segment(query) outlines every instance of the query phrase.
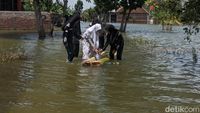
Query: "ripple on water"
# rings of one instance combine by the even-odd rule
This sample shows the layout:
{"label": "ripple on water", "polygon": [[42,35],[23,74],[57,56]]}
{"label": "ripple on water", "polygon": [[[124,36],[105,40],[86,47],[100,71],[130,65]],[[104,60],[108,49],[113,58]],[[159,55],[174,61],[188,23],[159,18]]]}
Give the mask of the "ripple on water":
{"label": "ripple on water", "polygon": [[179,103],[186,104],[192,104],[190,103],[194,104],[198,104],[196,105],[200,104],[200,99],[188,98],[183,97],[181,98],[182,97],[170,96],[157,96],[153,97],[147,98],[149,100],[153,100],[161,102],[168,103],[179,104],[177,103],[181,104]]}
{"label": "ripple on water", "polygon": [[[181,27],[174,32],[161,32],[159,26],[155,25],[133,25],[129,25],[128,32],[129,37],[125,37],[125,46],[123,56],[123,60],[119,62],[119,65],[111,64],[106,64],[101,67],[82,67],[80,63],[81,58],[75,59],[73,63],[69,64],[65,62],[66,55],[66,51],[62,43],[62,33],[58,34],[55,38],[48,38],[41,41],[35,40],[37,36],[32,34],[24,36],[23,44],[19,39],[16,43],[23,45],[27,52],[33,56],[29,59],[23,62],[19,70],[15,70],[15,66],[9,66],[3,69],[9,69],[14,70],[9,72],[1,70],[4,74],[9,74],[9,76],[2,76],[1,83],[1,99],[10,101],[10,103],[1,102],[0,105],[11,105],[10,112],[14,112],[19,113],[23,112],[38,113],[38,111],[44,113],[63,113],[67,112],[78,113],[80,112],[85,113],[91,112],[92,113],[101,112],[110,113],[114,112],[127,113],[158,113],[162,112],[162,106],[166,107],[167,104],[195,104],[199,105],[200,101],[199,97],[200,93],[200,87],[199,83],[200,79],[200,63],[192,63],[191,46],[182,40],[184,36],[181,31]],[[199,40],[197,37],[194,44],[197,48],[199,45]],[[16,89],[17,91],[18,95],[14,94]],[[27,40],[29,36],[32,40]],[[137,38],[133,35],[140,36]],[[11,46],[8,42],[7,45]],[[8,87],[3,87],[8,85]]]}

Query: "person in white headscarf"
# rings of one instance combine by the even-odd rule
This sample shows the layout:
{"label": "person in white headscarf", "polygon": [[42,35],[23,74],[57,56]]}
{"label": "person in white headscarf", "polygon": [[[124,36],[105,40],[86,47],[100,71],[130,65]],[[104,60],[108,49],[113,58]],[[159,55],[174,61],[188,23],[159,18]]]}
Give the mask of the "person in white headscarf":
{"label": "person in white headscarf", "polygon": [[101,24],[97,23],[87,29],[86,30],[83,34],[82,37],[82,47],[83,55],[82,59],[85,60],[86,60],[94,56],[97,60],[99,57],[98,51],[99,45],[99,37],[102,27],[101,29]]}

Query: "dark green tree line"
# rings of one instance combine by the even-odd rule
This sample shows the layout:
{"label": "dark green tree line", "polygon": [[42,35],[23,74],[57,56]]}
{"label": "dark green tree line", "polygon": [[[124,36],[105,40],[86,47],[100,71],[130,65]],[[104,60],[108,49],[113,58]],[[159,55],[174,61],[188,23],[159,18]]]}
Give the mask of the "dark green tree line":
{"label": "dark green tree line", "polygon": [[[130,16],[130,12],[134,9],[136,9],[140,7],[142,7],[146,0],[94,0],[95,5],[96,5],[95,9],[99,15],[100,14],[101,14],[100,17],[103,17],[104,23],[107,19],[106,18],[109,11],[114,10],[112,9],[117,9],[121,7],[123,8],[123,14],[121,22],[120,31],[125,32],[126,30],[126,28],[127,22]],[[101,16],[102,15],[104,16]]]}
{"label": "dark green tree line", "polygon": [[194,34],[197,35],[195,34],[199,33],[200,16],[200,1],[198,0],[187,0],[189,1],[185,2],[183,8],[181,17],[181,21],[182,21],[184,25],[188,25],[184,28],[186,35],[187,33],[187,40],[190,40],[190,36]]}

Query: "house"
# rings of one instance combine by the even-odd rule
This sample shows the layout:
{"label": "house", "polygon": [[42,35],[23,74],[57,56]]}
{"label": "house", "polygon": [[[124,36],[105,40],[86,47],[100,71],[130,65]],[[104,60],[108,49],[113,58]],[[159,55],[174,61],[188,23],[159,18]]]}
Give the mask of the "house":
{"label": "house", "polygon": [[[141,8],[133,9],[130,14],[130,16],[128,20],[128,23],[132,23],[143,24],[148,24],[150,22],[149,17],[150,16],[148,11],[146,11],[143,7]],[[120,22],[119,23],[122,21],[123,11],[124,11],[123,7],[121,7],[115,12],[116,14],[116,22]]]}
{"label": "house", "polygon": [[0,11],[21,11],[23,9],[22,6],[22,0],[0,0]]}

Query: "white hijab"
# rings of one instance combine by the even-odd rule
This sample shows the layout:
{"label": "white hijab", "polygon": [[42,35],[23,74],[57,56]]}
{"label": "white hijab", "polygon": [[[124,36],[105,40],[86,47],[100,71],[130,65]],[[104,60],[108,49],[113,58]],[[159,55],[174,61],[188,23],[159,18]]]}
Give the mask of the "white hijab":
{"label": "white hijab", "polygon": [[99,48],[99,33],[96,32],[100,30],[101,30],[101,24],[97,24],[99,23],[95,24],[87,29],[84,33],[82,37],[85,38],[91,39],[93,42],[93,44],[95,48]]}

